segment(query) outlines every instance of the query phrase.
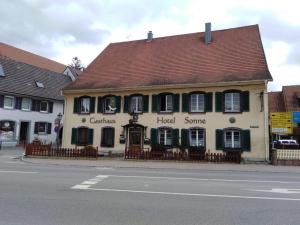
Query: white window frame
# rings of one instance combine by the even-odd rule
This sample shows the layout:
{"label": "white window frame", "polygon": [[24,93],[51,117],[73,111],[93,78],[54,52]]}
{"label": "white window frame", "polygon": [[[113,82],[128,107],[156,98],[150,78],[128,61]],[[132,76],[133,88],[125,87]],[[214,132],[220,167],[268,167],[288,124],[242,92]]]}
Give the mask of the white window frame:
{"label": "white window frame", "polygon": [[227,112],[240,112],[241,110],[241,103],[240,105],[241,99],[241,94],[238,92],[231,92],[229,93],[225,93],[225,97],[224,99],[225,103],[225,107],[224,111]]}
{"label": "white window frame", "polygon": [[[90,113],[91,101],[91,99],[87,97],[83,97],[82,99],[81,97],[80,104],[80,113],[82,114],[86,114]],[[85,100],[88,105],[84,107],[84,111],[83,108],[83,103],[85,102]]]}
{"label": "white window frame", "polygon": [[[205,110],[205,94],[199,93],[194,93],[190,95],[190,112],[204,112]],[[193,101],[193,97],[195,97],[195,101]],[[192,104],[195,103],[195,105]]]}
{"label": "white window frame", "polygon": [[[189,136],[190,146],[193,147],[204,147],[205,145],[205,129],[201,128],[190,128],[189,131]],[[196,136],[196,145],[193,144],[193,132],[195,132]],[[201,136],[202,134],[202,138],[200,138]]]}
{"label": "white window frame", "polygon": [[[47,101],[41,101],[40,104],[40,112],[44,113],[48,113],[49,107],[49,105]],[[46,110],[42,110],[42,103],[46,103],[47,107],[46,106]]]}
{"label": "white window frame", "polygon": [[[231,148],[233,149],[237,148],[241,148],[241,131],[237,129],[226,129],[224,133],[224,138],[225,148]],[[229,134],[230,138],[228,140],[227,138],[227,134]],[[238,141],[236,141],[235,137],[238,137]]]}
{"label": "white window frame", "polygon": [[[138,113],[142,113],[143,107],[143,97],[138,95],[136,96],[131,96],[130,103],[130,107],[132,114],[133,112]],[[140,110],[139,108],[140,106]]]}
{"label": "white window frame", "polygon": [[[116,96],[107,96],[105,97],[104,98],[104,112],[107,113],[115,113],[117,108],[116,107],[116,103],[117,99],[116,101]],[[111,106],[111,110],[107,110],[107,103],[108,99],[110,99],[113,98],[115,99],[115,108],[112,108]]]}
{"label": "white window frame", "polygon": [[158,131],[159,138],[158,136],[159,140],[159,144],[166,146],[172,146],[173,137],[172,130],[171,128],[159,128],[159,133]]}
{"label": "white window frame", "polygon": [[[14,109],[15,104],[15,100],[14,96],[4,96],[4,104],[3,102],[4,105],[3,105],[5,109]],[[9,106],[5,105],[5,100],[5,99],[9,99],[8,98],[12,100],[12,106]]]}
{"label": "white window frame", "polygon": [[160,112],[171,112],[173,111],[173,95],[171,94],[164,94],[166,95],[161,95],[160,98],[165,98],[165,110],[163,111],[161,109],[162,104],[160,100]]}
{"label": "white window frame", "polygon": [[[32,103],[30,98],[22,98],[21,109],[21,110],[26,111],[30,111],[31,109],[31,105]],[[29,102],[28,107],[30,108],[24,108],[23,102],[26,100],[28,100],[28,104]]]}

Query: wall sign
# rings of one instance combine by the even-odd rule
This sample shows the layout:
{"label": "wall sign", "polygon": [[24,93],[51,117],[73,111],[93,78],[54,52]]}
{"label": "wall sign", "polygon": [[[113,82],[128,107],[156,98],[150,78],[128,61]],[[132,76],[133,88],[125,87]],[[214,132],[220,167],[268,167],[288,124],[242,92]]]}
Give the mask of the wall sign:
{"label": "wall sign", "polygon": [[270,118],[271,116],[271,132],[273,133],[288,134],[292,134],[292,113],[288,112],[277,113],[277,112],[275,113],[271,113]]}
{"label": "wall sign", "polygon": [[[199,119],[191,118],[187,116],[187,117],[184,118],[184,124],[206,124],[206,120],[204,119]],[[161,117],[157,117],[157,123],[166,124],[174,124],[176,121],[176,117],[170,118],[164,118],[163,116]]]}
{"label": "wall sign", "polygon": [[292,112],[293,123],[300,123],[300,112]]}
{"label": "wall sign", "polygon": [[95,124],[113,124],[117,122],[113,119],[108,119],[104,118],[100,119],[97,119],[93,117],[90,118],[90,123]]}

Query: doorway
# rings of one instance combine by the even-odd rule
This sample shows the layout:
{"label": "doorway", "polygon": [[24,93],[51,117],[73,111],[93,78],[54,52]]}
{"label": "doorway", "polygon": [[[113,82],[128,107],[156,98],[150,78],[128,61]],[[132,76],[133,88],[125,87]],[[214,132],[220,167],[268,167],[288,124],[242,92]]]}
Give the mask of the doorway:
{"label": "doorway", "polygon": [[129,130],[129,146],[128,146],[130,151],[141,151],[143,148],[143,129],[140,127],[130,127]]}
{"label": "doorway", "polygon": [[22,121],[20,125],[20,133],[19,144],[21,145],[25,145],[28,141],[29,122],[26,122]]}

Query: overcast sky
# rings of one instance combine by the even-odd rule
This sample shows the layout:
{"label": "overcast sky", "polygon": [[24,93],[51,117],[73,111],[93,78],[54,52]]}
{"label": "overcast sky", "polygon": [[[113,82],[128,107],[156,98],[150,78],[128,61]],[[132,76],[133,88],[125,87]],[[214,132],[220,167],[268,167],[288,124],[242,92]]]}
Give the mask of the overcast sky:
{"label": "overcast sky", "polygon": [[300,84],[300,16],[299,12],[300,4],[297,0],[254,0],[248,1],[236,0],[157,0],[83,0],[79,1],[63,0],[0,0],[0,41],[55,60],[67,64],[71,64],[71,59],[75,56],[79,57],[85,66],[89,64],[109,43],[121,41],[141,39],[146,38],[147,31],[152,30],[155,37],[204,31],[204,22],[212,22],[212,30],[223,29],[254,24],[259,24],[261,34],[269,68],[274,80],[269,86],[269,90],[281,90],[282,85]]}

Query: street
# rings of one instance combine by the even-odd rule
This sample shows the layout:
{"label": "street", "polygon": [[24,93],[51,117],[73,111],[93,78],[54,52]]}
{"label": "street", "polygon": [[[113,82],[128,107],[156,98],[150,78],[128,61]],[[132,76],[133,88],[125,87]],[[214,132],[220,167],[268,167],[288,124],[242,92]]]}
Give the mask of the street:
{"label": "street", "polygon": [[87,224],[92,225],[175,225],[196,225],[201,224],[210,225],[214,224],[223,225],[256,224],[273,225],[292,225],[299,224],[300,218],[300,173],[294,172],[278,172],[216,171],[201,169],[188,170],[184,169],[161,169],[102,167],[94,167],[70,165],[56,165],[40,164],[25,162],[15,157],[1,154],[0,159],[0,224],[7,225],[39,224],[48,225],[52,224],[67,225]]}

